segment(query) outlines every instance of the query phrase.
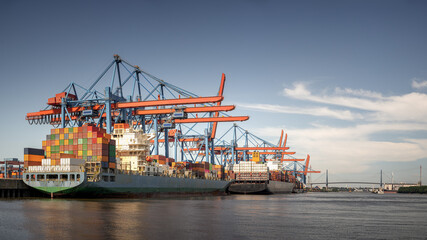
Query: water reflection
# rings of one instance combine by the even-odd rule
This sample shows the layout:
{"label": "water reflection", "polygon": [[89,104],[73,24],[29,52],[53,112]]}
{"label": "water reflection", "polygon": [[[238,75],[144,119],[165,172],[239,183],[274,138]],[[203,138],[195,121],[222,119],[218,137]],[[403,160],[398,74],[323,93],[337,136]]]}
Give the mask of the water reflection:
{"label": "water reflection", "polygon": [[427,219],[424,211],[427,207],[427,196],[409,195],[381,196],[370,194],[327,194],[318,193],[310,194],[257,196],[245,195],[218,197],[201,197],[178,199],[109,199],[101,200],[47,199],[0,201],[0,239],[204,239],[260,239],[273,238],[280,239],[289,238],[293,239],[300,238],[326,239],[335,238],[357,238],[361,239],[376,238],[388,239],[393,238],[406,238],[423,239],[427,233]]}

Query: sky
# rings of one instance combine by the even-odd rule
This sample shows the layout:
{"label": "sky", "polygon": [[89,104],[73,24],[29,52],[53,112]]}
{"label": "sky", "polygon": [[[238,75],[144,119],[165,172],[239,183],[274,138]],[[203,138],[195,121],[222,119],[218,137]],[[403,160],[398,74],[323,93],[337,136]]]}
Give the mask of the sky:
{"label": "sky", "polygon": [[[237,106],[231,115],[249,115],[251,120],[238,124],[260,137],[272,142],[277,142],[282,128],[288,135],[288,145],[298,159],[310,154],[312,168],[323,173],[311,175],[312,180],[323,181],[328,168],[330,181],[378,181],[382,169],[385,181],[389,182],[393,173],[395,182],[417,182],[419,178],[419,166],[427,167],[427,44],[427,3],[423,1],[256,1],[36,1],[14,1],[6,0],[1,2],[0,15],[0,106],[2,113],[0,120],[0,158],[15,157],[23,159],[23,147],[40,147],[42,138],[49,133],[50,127],[29,125],[25,120],[26,113],[43,109],[48,98],[61,91],[72,81],[88,87],[116,54],[156,76],[201,96],[216,96],[222,72],[227,76],[224,104],[233,104]],[[230,125],[220,123],[220,130],[228,129]],[[427,174],[423,174],[423,183],[427,182]]]}

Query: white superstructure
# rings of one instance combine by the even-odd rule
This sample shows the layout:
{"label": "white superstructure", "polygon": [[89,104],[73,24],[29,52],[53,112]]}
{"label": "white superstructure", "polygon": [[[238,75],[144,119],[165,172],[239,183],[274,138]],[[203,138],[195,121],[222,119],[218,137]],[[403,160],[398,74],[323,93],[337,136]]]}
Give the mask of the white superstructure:
{"label": "white superstructure", "polygon": [[267,167],[268,167],[270,171],[281,171],[283,169],[283,165],[282,165],[281,161],[267,161]]}
{"label": "white superstructure", "polygon": [[149,155],[151,143],[149,142],[154,138],[154,134],[148,134],[144,133],[142,129],[134,129],[132,126],[128,128],[115,128],[112,137],[116,142],[116,156],[119,158],[117,163],[117,168],[123,170],[137,171],[141,171],[147,156]]}

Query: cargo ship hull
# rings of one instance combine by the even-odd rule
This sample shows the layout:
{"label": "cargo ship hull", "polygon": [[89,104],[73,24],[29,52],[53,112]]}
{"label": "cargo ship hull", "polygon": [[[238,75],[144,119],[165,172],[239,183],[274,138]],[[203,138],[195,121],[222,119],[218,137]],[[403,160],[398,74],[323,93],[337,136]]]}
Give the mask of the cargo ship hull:
{"label": "cargo ship hull", "polygon": [[232,183],[229,187],[229,191],[230,193],[241,194],[273,194],[288,193],[292,193],[292,191],[295,185],[294,183],[277,181],[273,181],[269,180],[271,181],[259,182],[247,182],[245,181]]}
{"label": "cargo ship hull", "polygon": [[[86,179],[78,181],[33,181],[28,180],[27,175],[32,173],[24,173],[24,183],[47,194],[55,196],[70,197],[143,197],[169,195],[218,195],[225,194],[231,181],[217,180],[199,179],[156,176],[131,175],[125,174],[101,175],[100,180],[91,182]],[[69,173],[56,173],[60,175],[71,174]],[[44,173],[38,173],[34,175],[43,175]],[[51,173],[46,173],[51,175]]]}

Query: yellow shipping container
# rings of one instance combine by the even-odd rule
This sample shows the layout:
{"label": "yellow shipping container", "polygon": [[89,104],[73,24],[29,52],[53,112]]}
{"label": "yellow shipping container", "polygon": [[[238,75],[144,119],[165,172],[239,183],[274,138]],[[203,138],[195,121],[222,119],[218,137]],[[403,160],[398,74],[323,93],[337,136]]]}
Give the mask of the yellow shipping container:
{"label": "yellow shipping container", "polygon": [[60,134],[60,140],[63,140],[64,138],[64,134]]}
{"label": "yellow shipping container", "polygon": [[46,149],[47,152],[50,152],[51,150],[51,146],[47,146]]}
{"label": "yellow shipping container", "polygon": [[69,133],[68,137],[69,139],[73,139],[73,133]]}
{"label": "yellow shipping container", "polygon": [[69,133],[69,128],[65,128],[64,131],[64,133]]}
{"label": "yellow shipping container", "polygon": [[43,147],[46,146],[46,141],[42,141],[42,145]]}
{"label": "yellow shipping container", "polygon": [[87,134],[87,138],[92,138],[92,132],[88,132]]}
{"label": "yellow shipping container", "polygon": [[68,139],[65,139],[64,141],[64,145],[68,145],[69,143]]}
{"label": "yellow shipping container", "polygon": [[46,154],[46,157],[49,158],[51,157],[51,154],[49,150]]}
{"label": "yellow shipping container", "polygon": [[98,144],[102,144],[102,142],[103,138],[97,138],[97,142]]}
{"label": "yellow shipping container", "polygon": [[59,140],[55,140],[55,145],[59,146],[57,145],[59,145]]}
{"label": "yellow shipping container", "polygon": [[78,132],[79,128],[78,127],[74,127],[73,129],[73,133],[78,133],[79,131]]}
{"label": "yellow shipping container", "polygon": [[83,151],[79,150],[78,152],[78,156],[82,156],[83,155]]}
{"label": "yellow shipping container", "polygon": [[24,161],[28,161],[29,160],[29,156],[28,155],[24,155]]}
{"label": "yellow shipping container", "polygon": [[58,128],[55,129],[55,134],[59,134],[60,133]]}
{"label": "yellow shipping container", "polygon": [[88,150],[87,153],[88,156],[92,156],[92,150]]}

